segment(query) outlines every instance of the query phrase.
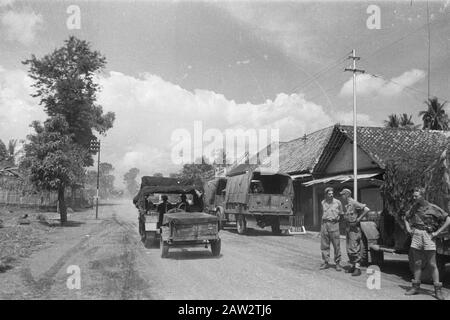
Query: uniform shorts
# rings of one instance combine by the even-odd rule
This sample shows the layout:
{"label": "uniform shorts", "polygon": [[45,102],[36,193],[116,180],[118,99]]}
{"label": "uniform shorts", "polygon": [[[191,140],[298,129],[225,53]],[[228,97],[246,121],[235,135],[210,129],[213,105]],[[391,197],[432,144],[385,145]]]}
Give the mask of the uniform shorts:
{"label": "uniform shorts", "polygon": [[420,250],[436,250],[436,245],[435,240],[432,239],[432,235],[426,231],[424,230],[414,229],[412,237],[411,246],[413,248]]}

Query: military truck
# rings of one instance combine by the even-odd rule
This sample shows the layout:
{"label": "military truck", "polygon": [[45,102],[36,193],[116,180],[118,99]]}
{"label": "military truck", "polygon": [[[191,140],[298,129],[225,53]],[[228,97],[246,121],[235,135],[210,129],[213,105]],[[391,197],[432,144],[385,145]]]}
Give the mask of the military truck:
{"label": "military truck", "polygon": [[239,234],[245,234],[248,228],[263,228],[270,227],[274,234],[281,234],[284,230],[288,230],[290,226],[290,218],[293,214],[293,185],[291,177],[286,174],[265,172],[258,168],[252,168],[247,166],[242,170],[234,170],[224,178],[219,178],[212,180],[205,184],[205,205],[207,212],[217,215],[222,223],[226,223],[235,222]]}
{"label": "military truck", "polygon": [[219,221],[219,229],[223,229],[224,225],[228,222],[228,216],[225,212],[225,191],[227,180],[225,177],[219,177],[208,181],[204,185],[204,194],[203,198],[204,204],[204,212],[217,216]]}

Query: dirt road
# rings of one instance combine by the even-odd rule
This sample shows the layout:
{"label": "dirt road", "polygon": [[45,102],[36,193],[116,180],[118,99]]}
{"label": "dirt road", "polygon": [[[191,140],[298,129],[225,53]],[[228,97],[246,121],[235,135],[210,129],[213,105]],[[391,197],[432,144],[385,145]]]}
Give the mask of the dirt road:
{"label": "dirt road", "polygon": [[[161,259],[159,249],[146,249],[140,241],[137,231],[137,211],[128,200],[123,203],[100,207],[99,219],[95,221],[95,213],[91,211],[73,214],[70,226],[63,228],[56,228],[48,233],[45,240],[49,244],[22,261],[19,265],[0,275],[0,299],[7,299],[405,299],[404,291],[409,285],[409,276],[405,259],[398,260],[389,258],[381,275],[381,288],[370,290],[367,285],[368,274],[356,277],[330,269],[322,271],[317,270],[320,262],[319,239],[313,235],[283,236],[274,236],[269,232],[255,231],[246,236],[238,235],[232,228],[221,231],[222,253],[218,258],[212,257],[210,250],[202,248],[172,249],[168,259]],[[74,268],[80,271],[80,289],[68,287]],[[407,299],[431,299],[432,285],[424,285],[424,294]],[[449,289],[444,289],[445,294],[449,295]]]}

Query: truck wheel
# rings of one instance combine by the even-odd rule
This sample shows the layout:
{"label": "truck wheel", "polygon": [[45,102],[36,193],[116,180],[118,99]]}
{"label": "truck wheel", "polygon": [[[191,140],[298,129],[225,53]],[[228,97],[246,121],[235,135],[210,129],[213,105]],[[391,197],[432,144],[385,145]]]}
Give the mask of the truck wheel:
{"label": "truck wheel", "polygon": [[272,223],[271,229],[273,234],[276,235],[281,235],[282,232],[281,231],[279,221],[278,221],[273,224]]}
{"label": "truck wheel", "polygon": [[217,239],[219,240],[215,240],[211,241],[211,247],[212,255],[214,256],[218,256],[220,255],[221,247],[221,239]]}
{"label": "truck wheel", "polygon": [[145,242],[146,239],[145,230],[144,222],[139,217],[138,222],[139,228],[138,226],[140,237],[141,235],[141,241],[144,242]]}
{"label": "truck wheel", "polygon": [[238,234],[243,234],[245,233],[247,228],[246,227],[246,223],[245,218],[241,213],[239,216],[238,214],[236,218],[237,230]]}
{"label": "truck wheel", "polygon": [[150,248],[156,245],[156,234],[155,234],[152,232],[144,232],[144,240],[143,240],[145,248]]}
{"label": "truck wheel", "polygon": [[377,250],[370,249],[370,256],[371,264],[376,265],[381,268],[383,266],[384,262],[384,252],[380,250],[381,251],[375,251]]}
{"label": "truck wheel", "polygon": [[440,254],[436,254],[436,260],[437,266],[439,273],[439,280],[440,282],[444,282],[446,274],[446,269],[445,264],[446,266],[446,261],[445,256],[443,256]]}
{"label": "truck wheel", "polygon": [[161,256],[162,258],[166,258],[168,257],[169,249],[169,244],[161,238],[160,244]]}

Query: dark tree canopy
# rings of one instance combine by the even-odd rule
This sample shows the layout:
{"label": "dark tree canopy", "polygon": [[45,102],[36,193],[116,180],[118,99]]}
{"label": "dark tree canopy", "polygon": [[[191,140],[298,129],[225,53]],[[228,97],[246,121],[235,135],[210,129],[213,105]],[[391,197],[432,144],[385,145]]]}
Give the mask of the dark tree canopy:
{"label": "dark tree canopy", "polygon": [[25,157],[20,166],[30,171],[30,178],[38,187],[49,190],[59,190],[75,184],[81,182],[84,174],[83,163],[83,159],[87,151],[73,142],[71,137],[68,133],[69,127],[63,116],[50,117],[43,125],[36,121],[31,124],[36,133],[28,136],[30,142],[24,146],[25,150]]}
{"label": "dark tree canopy", "polygon": [[385,127],[390,128],[398,128],[405,129],[414,130],[419,128],[419,126],[414,124],[412,120],[412,115],[409,115],[405,113],[399,115],[395,114],[392,114],[388,116],[388,120],[384,120]]}
{"label": "dark tree canopy", "polygon": [[36,121],[32,123],[35,133],[28,136],[29,143],[25,144],[25,157],[22,162],[22,167],[30,172],[30,179],[37,187],[49,190],[57,190],[59,210],[62,224],[66,223],[67,217],[65,201],[65,188],[83,182],[85,173],[84,166],[89,166],[93,164],[92,155],[89,150],[90,141],[95,138],[93,131],[103,134],[112,127],[115,116],[111,112],[104,114],[102,107],[96,104],[96,94],[99,90],[99,86],[95,81],[95,76],[105,67],[106,59],[97,51],[91,50],[89,43],[71,36],[63,46],[39,59],[34,55],[22,63],[29,67],[28,75],[34,80],[33,86],[35,90],[32,96],[38,98],[48,116],[43,125]]}
{"label": "dark tree canopy", "polygon": [[[64,42],[64,46],[39,59],[34,55],[23,63],[29,66],[29,75],[34,81],[33,86],[36,90],[33,96],[40,98],[40,104],[44,106],[45,112],[51,117],[58,115],[63,115],[68,124],[68,130],[76,144],[88,148],[90,140],[94,138],[93,129],[102,135],[112,127],[115,115],[111,112],[104,114],[101,106],[96,103],[96,94],[99,90],[99,86],[95,81],[95,75],[103,69],[107,60],[97,51],[91,50],[89,43],[72,36]],[[93,164],[92,158],[88,156],[83,163],[88,166]]]}
{"label": "dark tree canopy", "polygon": [[419,112],[419,116],[421,116],[423,121],[423,129],[438,130],[449,130],[449,119],[448,115],[445,110],[445,106],[447,102],[442,103],[438,101],[438,98],[434,98],[429,98],[425,103],[427,106],[427,110]]}

